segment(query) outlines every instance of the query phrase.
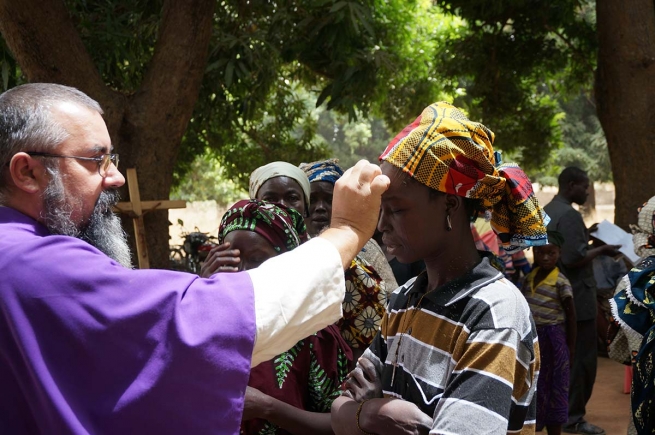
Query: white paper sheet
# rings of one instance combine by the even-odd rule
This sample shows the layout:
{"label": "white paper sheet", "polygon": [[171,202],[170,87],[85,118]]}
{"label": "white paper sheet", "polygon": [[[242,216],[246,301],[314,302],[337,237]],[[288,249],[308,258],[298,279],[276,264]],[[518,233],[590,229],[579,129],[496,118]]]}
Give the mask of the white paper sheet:
{"label": "white paper sheet", "polygon": [[607,244],[616,245],[621,245],[620,252],[634,265],[639,261],[640,257],[635,254],[632,238],[632,234],[626,232],[618,226],[606,220],[602,220],[597,226],[597,230],[591,233],[592,236]]}

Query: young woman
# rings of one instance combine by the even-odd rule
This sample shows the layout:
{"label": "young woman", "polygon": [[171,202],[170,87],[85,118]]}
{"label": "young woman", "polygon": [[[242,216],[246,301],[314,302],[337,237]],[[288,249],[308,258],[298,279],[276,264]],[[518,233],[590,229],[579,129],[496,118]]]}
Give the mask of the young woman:
{"label": "young woman", "polygon": [[521,247],[546,243],[545,215],[539,207],[526,175],[517,166],[502,166],[492,147],[493,133],[481,124],[473,122],[449,103],[436,103],[426,108],[416,120],[393,139],[382,155],[381,171],[391,179],[390,187],[383,195],[378,229],[389,252],[404,263],[424,259],[427,270],[394,292],[379,332],[347,381],[348,391],[332,404],[333,426],[336,434],[396,434],[419,433],[478,434],[534,433],[536,376],[538,372],[538,348],[536,332],[527,303],[517,288],[496,269],[476,249],[470,227],[471,218],[489,210],[493,228],[509,253]]}

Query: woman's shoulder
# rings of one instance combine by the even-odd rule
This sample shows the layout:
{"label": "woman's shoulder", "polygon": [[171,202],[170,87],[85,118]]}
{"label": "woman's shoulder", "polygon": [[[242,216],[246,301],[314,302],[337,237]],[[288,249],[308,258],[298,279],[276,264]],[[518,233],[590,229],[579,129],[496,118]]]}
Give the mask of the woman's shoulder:
{"label": "woman's shoulder", "polygon": [[499,328],[512,328],[518,330],[523,335],[531,329],[531,317],[529,305],[520,290],[509,280],[505,278],[501,278],[487,284],[479,289],[476,293],[472,295],[469,309],[478,311],[487,314],[479,317],[487,320],[480,321],[480,327]]}

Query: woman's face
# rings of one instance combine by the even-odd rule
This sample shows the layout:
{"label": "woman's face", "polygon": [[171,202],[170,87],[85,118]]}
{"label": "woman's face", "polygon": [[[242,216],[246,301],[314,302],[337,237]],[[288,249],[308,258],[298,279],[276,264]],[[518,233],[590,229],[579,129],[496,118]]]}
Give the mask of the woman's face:
{"label": "woman's face", "polygon": [[442,253],[443,244],[442,237],[446,230],[446,210],[445,195],[430,195],[430,189],[413,180],[399,169],[385,162],[381,165],[382,173],[390,178],[391,182],[388,190],[382,195],[381,212],[378,224],[378,229],[382,234],[382,239],[389,254],[394,256],[402,263],[409,263],[422,259],[429,258]]}
{"label": "woman's face", "polygon": [[310,184],[311,188],[309,210],[309,214],[305,221],[308,233],[313,237],[317,235],[330,224],[332,204],[334,185],[326,181],[315,181]]}
{"label": "woman's face", "polygon": [[306,209],[304,195],[302,188],[294,179],[284,176],[272,178],[263,183],[256,195],[255,199],[280,204],[288,208],[292,208],[299,212],[302,216],[306,216]]}
{"label": "woman's face", "polygon": [[273,247],[270,242],[259,234],[251,231],[243,230],[236,230],[229,233],[225,236],[225,242],[230,242],[230,249],[239,249],[241,262],[238,267],[239,271],[249,270],[260,266],[265,261],[279,254]]}

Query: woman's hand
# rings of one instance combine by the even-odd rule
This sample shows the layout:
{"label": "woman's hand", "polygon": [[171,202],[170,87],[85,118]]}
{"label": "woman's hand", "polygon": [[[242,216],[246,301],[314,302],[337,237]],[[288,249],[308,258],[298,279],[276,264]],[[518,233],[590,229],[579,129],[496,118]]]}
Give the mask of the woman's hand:
{"label": "woman's hand", "polygon": [[237,272],[240,261],[240,251],[236,249],[229,251],[230,243],[226,242],[213,247],[210,251],[206,260],[201,267],[200,276],[204,278],[207,278],[218,272]]}
{"label": "woman's hand", "polygon": [[382,388],[381,381],[375,368],[372,362],[366,358],[360,358],[357,365],[354,370],[347,375],[347,379],[345,383],[346,391],[344,395],[352,398],[358,402],[370,399],[382,397]]}
{"label": "woman's hand", "polygon": [[360,415],[360,425],[370,431],[377,434],[392,435],[427,435],[432,427],[433,421],[431,417],[425,414],[414,404],[405,400],[388,398],[366,402]]}
{"label": "woman's hand", "polygon": [[247,386],[245,397],[243,414],[242,419],[244,421],[257,418],[266,419],[268,408],[268,400],[270,397],[259,390],[249,386]]}

